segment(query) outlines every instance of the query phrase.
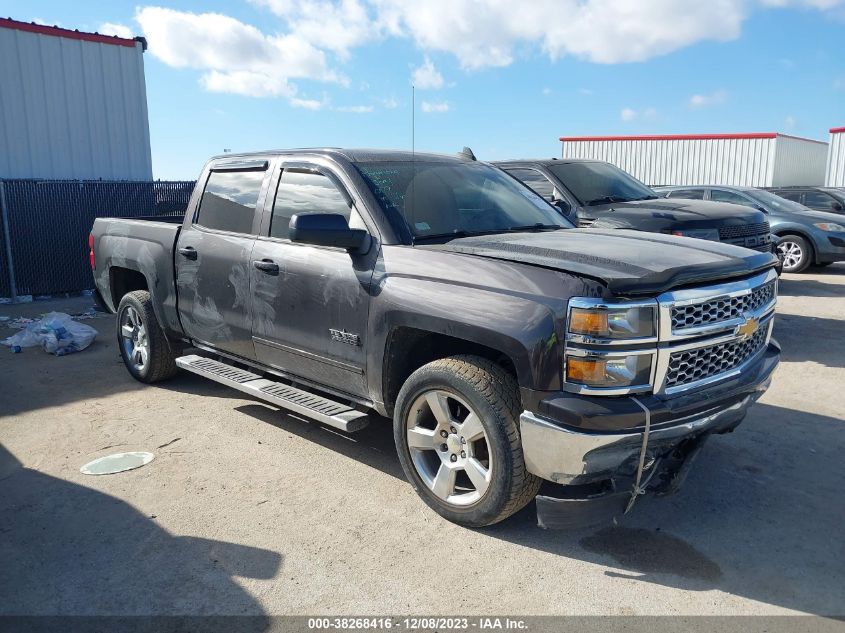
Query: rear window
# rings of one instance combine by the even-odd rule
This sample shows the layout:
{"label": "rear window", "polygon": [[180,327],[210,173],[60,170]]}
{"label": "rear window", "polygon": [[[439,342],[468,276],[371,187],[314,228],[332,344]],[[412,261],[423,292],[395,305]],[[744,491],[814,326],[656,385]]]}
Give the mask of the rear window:
{"label": "rear window", "polygon": [[254,214],[265,172],[265,170],[255,171],[212,171],[209,177],[201,200],[196,224],[207,228],[238,233],[251,234],[252,230]]}

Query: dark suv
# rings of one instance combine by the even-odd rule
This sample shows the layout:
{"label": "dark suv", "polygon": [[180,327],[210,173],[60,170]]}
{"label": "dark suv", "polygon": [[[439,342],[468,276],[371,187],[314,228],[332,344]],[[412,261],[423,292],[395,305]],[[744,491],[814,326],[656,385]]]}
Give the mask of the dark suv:
{"label": "dark suv", "polygon": [[767,190],[783,198],[796,202],[814,210],[832,213],[845,214],[845,189],[829,187],[789,186],[791,187],[768,188]]}
{"label": "dark suv", "polygon": [[769,225],[764,214],[756,210],[739,208],[735,205],[720,204],[690,200],[667,200],[626,172],[611,164],[602,161],[574,159],[500,161],[494,163],[535,191],[558,208],[564,216],[581,228],[615,228],[678,235],[732,244],[763,252],[772,252],[773,248]]}
{"label": "dark suv", "polygon": [[837,261],[845,261],[845,218],[840,215],[816,211],[762,189],[747,187],[712,185],[708,186],[682,186],[657,188],[658,192],[672,200],[691,198],[720,201],[756,209],[766,213],[773,233],[777,237],[779,254],[783,262],[783,272],[800,273],[810,265],[825,266]]}

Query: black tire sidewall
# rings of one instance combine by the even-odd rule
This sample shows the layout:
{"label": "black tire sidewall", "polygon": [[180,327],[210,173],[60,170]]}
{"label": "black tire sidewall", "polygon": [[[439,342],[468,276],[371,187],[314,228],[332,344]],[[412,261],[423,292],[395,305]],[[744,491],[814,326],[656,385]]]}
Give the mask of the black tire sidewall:
{"label": "black tire sidewall", "polygon": [[[504,424],[498,413],[483,395],[468,381],[458,374],[439,367],[423,367],[412,375],[404,385],[397,399],[394,421],[394,438],[400,462],[407,478],[416,491],[429,507],[453,522],[472,527],[487,525],[498,517],[508,501],[512,483],[513,457]],[[488,448],[492,455],[491,483],[486,494],[477,503],[464,507],[450,505],[438,498],[424,483],[411,460],[406,433],[406,421],[411,407],[420,395],[430,390],[441,390],[451,393],[470,404],[480,418],[487,436]]]}

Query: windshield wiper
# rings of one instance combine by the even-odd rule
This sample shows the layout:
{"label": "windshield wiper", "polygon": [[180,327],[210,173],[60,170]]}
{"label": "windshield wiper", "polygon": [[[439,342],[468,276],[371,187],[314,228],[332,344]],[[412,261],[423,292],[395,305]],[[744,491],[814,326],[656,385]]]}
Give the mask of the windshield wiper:
{"label": "windshield wiper", "polygon": [[527,231],[536,230],[557,229],[566,228],[560,225],[556,225],[540,223],[536,223],[534,224],[508,227],[507,231]]}
{"label": "windshield wiper", "polygon": [[648,195],[646,196],[629,200],[629,202],[638,201],[651,200],[660,198],[658,197],[660,196],[652,195]]}
{"label": "windshield wiper", "polygon": [[593,206],[612,203],[617,202],[627,202],[630,200],[628,198],[621,196],[613,196],[611,195],[587,201],[584,206]]}

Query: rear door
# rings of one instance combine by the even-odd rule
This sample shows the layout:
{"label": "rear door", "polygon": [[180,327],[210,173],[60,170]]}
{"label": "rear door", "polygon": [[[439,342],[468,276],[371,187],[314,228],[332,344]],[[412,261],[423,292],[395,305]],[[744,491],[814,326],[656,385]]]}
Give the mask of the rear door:
{"label": "rear door", "polygon": [[249,276],[251,268],[251,251],[260,225],[264,194],[270,173],[268,158],[255,160],[232,160],[213,163],[201,179],[204,189],[192,216],[188,218],[177,242],[175,262],[179,309],[183,329],[195,342],[249,359],[256,358],[251,336],[252,320],[249,297]]}
{"label": "rear door", "polygon": [[250,293],[253,304],[252,332],[257,360],[290,375],[355,396],[366,396],[366,353],[370,287],[378,246],[375,240],[367,255],[351,255],[345,249],[294,243],[289,240],[289,221],[294,214],[333,213],[345,216],[351,227],[372,230],[364,221],[339,174],[326,165],[296,161],[278,167],[260,236],[256,240],[252,255],[253,265],[250,271]]}

